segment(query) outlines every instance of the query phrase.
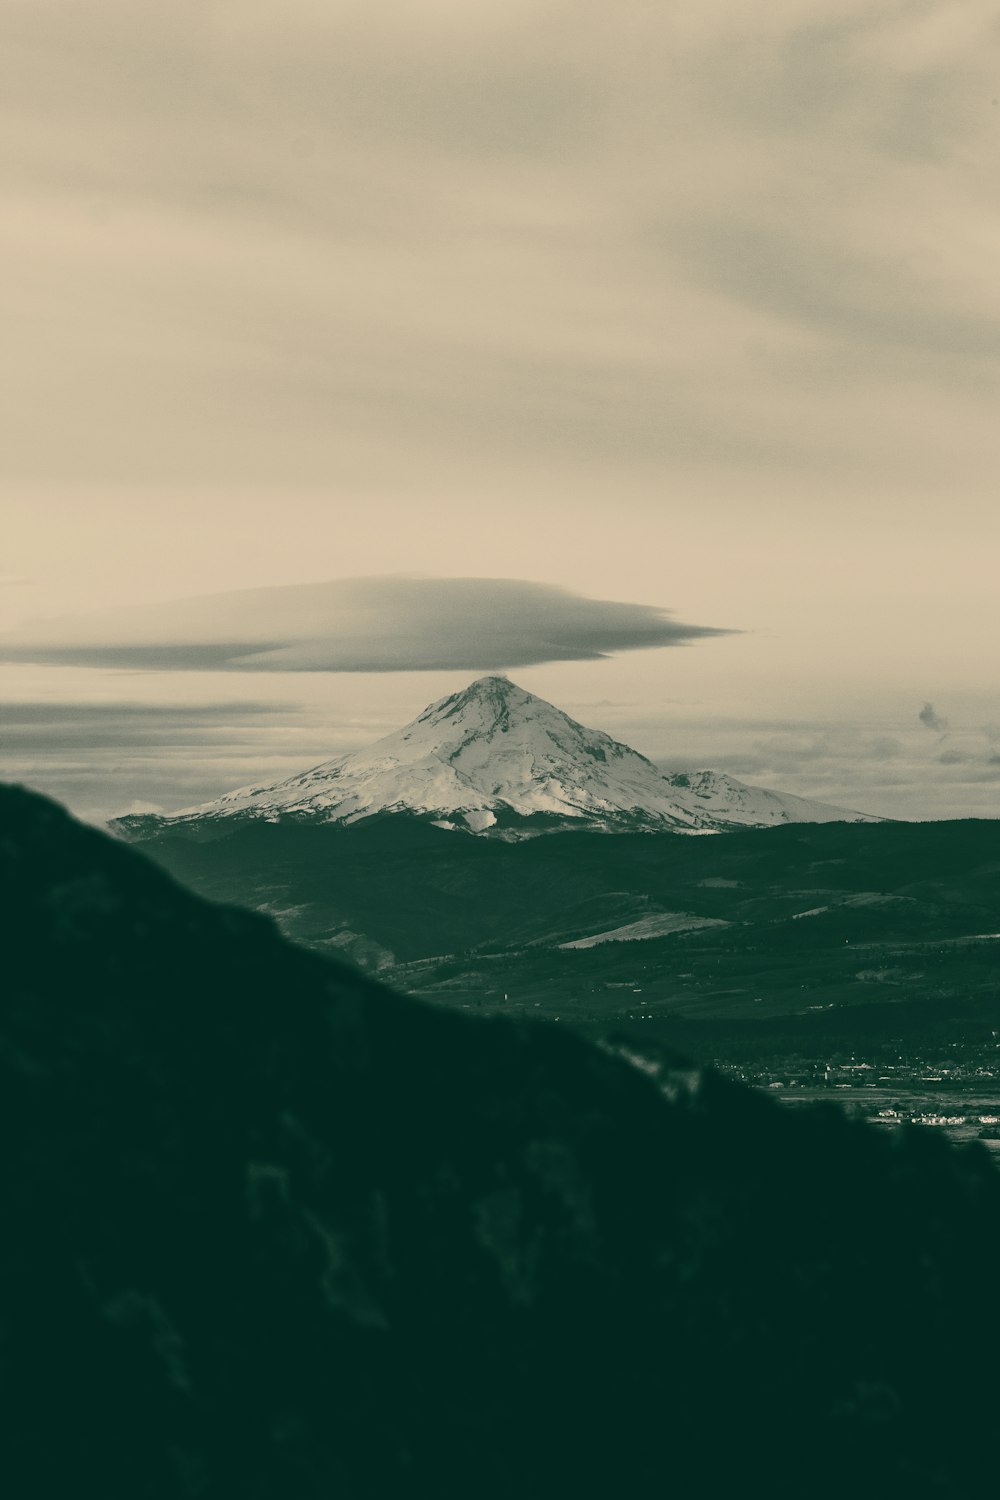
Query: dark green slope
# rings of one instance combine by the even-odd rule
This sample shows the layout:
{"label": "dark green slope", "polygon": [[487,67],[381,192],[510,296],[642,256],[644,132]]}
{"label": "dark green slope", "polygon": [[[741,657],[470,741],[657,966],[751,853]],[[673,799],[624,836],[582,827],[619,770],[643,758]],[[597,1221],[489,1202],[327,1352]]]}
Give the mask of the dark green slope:
{"label": "dark green slope", "polygon": [[798,1118],[710,1075],[692,1089],[664,1062],[658,1079],[556,1028],[467,1019],[405,1000],[284,941],[266,920],[204,904],[144,860],[27,792],[0,788],[0,879],[5,925],[0,1037],[4,1226],[0,1252],[2,1475],[10,1495],[146,1500],[187,1496],[249,1500],[688,1495],[729,1496],[760,1484],[777,1497],[976,1497],[993,1471],[998,1304],[994,1285],[1000,1182],[980,1153],[960,1155],[925,1137],[881,1138],[831,1112]]}
{"label": "dark green slope", "polygon": [[[379,969],[398,987],[458,1004],[513,1007],[549,1012],[591,1027],[622,1012],[621,984],[637,988],[653,1011],[692,1021],[802,1016],[806,1031],[815,1031],[810,1009],[893,1007],[883,1020],[892,1033],[907,1025],[899,1007],[937,1005],[939,1019],[995,1026],[999,1015],[1000,821],[799,825],[705,837],[560,833],[512,844],[449,833],[404,818],[388,817],[345,828],[297,823],[213,826],[209,843],[169,829],[140,845],[179,878],[204,894],[273,911],[290,937],[321,949],[340,949],[364,966]],[[656,938],[567,950],[561,946],[673,911],[716,923]]]}

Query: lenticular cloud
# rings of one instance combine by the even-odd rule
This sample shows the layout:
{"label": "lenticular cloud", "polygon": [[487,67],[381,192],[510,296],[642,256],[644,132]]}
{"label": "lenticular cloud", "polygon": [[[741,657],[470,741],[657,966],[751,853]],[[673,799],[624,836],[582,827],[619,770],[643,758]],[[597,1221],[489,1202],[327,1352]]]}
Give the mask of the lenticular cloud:
{"label": "lenticular cloud", "polygon": [[509,579],[376,577],[238,591],[46,622],[0,639],[0,660],[173,670],[380,672],[402,670],[483,670],[598,658],[620,651],[682,645],[698,638],[730,633],[722,629],[678,622],[662,607],[591,599],[548,584]]}

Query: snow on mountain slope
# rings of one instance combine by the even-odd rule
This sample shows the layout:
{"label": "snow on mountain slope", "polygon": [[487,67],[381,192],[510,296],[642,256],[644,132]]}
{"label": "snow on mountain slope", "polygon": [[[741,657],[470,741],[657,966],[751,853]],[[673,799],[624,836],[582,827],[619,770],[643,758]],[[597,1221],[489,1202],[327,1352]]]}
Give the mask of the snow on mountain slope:
{"label": "snow on mountain slope", "polygon": [[517,837],[519,820],[536,819],[536,827],[585,826],[610,830],[643,827],[693,833],[788,822],[870,821],[863,815],[748,786],[712,772],[667,776],[640,754],[600,731],[587,729],[550,704],[501,677],[488,676],[426,708],[413,722],[369,747],[275,784],[245,787],[222,798],[159,821],[174,823],[233,817],[270,820],[291,816],[349,823],[383,812],[406,812],[429,817],[441,826]]}
{"label": "snow on mountain slope", "polygon": [[768,826],[791,822],[880,822],[880,818],[848,810],[823,802],[750,786],[722,773],[703,770],[691,773],[665,774],[665,780],[680,793],[688,794],[710,820],[721,819],[728,826]]}

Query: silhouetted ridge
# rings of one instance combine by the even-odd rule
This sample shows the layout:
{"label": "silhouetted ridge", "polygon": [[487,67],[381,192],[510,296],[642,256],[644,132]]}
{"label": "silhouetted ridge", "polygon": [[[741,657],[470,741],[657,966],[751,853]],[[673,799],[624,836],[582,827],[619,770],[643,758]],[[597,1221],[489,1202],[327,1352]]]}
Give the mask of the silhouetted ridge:
{"label": "silhouetted ridge", "polygon": [[728,1497],[760,1484],[774,1497],[977,1497],[993,1465],[999,1184],[986,1160],[920,1136],[888,1141],[832,1112],[794,1118],[744,1090],[648,1056],[642,1070],[554,1028],[470,1021],[422,1007],[283,941],[268,921],[201,902],[137,856],[30,793],[0,787],[0,884],[7,926],[0,1048],[5,1223],[1,1259],[5,1488],[18,1498],[99,1494],[102,1500],[367,1500],[666,1495]]}

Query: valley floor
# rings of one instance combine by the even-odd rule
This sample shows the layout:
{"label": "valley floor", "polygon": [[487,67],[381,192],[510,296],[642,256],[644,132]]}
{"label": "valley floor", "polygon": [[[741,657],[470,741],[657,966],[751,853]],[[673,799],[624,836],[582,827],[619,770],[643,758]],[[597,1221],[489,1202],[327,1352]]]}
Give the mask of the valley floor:
{"label": "valley floor", "polygon": [[890,1127],[901,1120],[966,1140],[993,1128],[988,1117],[1000,1109],[1000,820],[917,824],[807,824],[689,839],[672,835],[555,833],[517,844],[471,838],[406,819],[387,818],[347,827],[282,822],[161,832],[138,846],[202,896],[267,912],[295,943],[362,968],[395,989],[440,1006],[475,1014],[546,1019],[599,1041],[615,1035],[715,1065],[794,1105],[821,1098]]}
{"label": "valley floor", "polygon": [[[911,1050],[898,1038],[877,1040],[866,1050],[857,1039],[864,1036],[864,1021],[884,1021],[886,1013],[880,1006],[873,1017],[859,1009],[842,1017],[843,1035],[828,1033],[820,1050],[807,1050],[811,1037],[795,1027],[796,1017],[774,1018],[770,1024],[716,1020],[694,1025],[638,997],[640,992],[629,987],[629,1003],[605,1009],[576,1005],[571,998],[523,1002],[474,993],[425,994],[421,997],[471,1014],[497,1014],[547,1020],[569,1026],[598,1041],[619,1040],[637,1054],[678,1051],[764,1093],[793,1110],[824,1105],[888,1131],[910,1127],[938,1132],[959,1145],[978,1141],[1000,1165],[1000,1021],[995,1031],[979,1025],[975,1036],[960,1028],[957,1038],[935,1042],[928,1034],[920,1050]],[[917,1030],[922,1023],[935,1031],[934,1018],[910,1013],[900,1030]],[[803,1018],[808,1025],[831,1025],[831,1017],[811,1014]]]}
{"label": "valley floor", "polygon": [[939,1131],[954,1143],[964,1145],[978,1140],[1000,1165],[1000,1079],[999,1075],[988,1087],[959,1088],[952,1086],[914,1087],[906,1082],[885,1086],[876,1085],[832,1084],[820,1088],[777,1080],[753,1079],[755,1085],[769,1091],[785,1105],[795,1109],[825,1104],[840,1108],[851,1118],[859,1118],[886,1130],[894,1130],[906,1126]]}

